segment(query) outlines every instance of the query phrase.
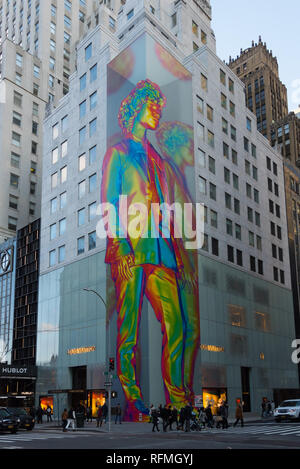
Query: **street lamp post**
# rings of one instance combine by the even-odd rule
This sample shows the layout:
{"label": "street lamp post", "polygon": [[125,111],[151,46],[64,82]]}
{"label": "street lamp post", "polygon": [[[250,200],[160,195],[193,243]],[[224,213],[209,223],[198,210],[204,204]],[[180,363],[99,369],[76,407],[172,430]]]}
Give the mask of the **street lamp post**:
{"label": "street lamp post", "polygon": [[[108,375],[108,381],[105,382],[105,387],[107,388],[108,392],[108,422],[109,426],[108,430],[110,434],[111,430],[111,396],[112,380],[113,376],[112,375]],[[105,307],[105,311],[107,309],[107,305],[105,301],[101,295],[96,291],[92,289],[87,288],[83,288],[84,291],[96,294],[100,300],[101,300]],[[110,351],[110,324],[109,322],[108,337],[108,354]],[[106,358],[106,368],[107,366],[107,356]]]}

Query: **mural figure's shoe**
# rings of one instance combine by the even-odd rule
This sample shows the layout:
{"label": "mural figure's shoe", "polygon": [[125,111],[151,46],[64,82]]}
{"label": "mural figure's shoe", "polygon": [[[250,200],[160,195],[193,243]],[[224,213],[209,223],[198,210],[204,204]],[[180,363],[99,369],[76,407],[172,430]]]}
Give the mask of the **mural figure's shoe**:
{"label": "mural figure's shoe", "polygon": [[149,409],[145,406],[142,400],[135,400],[127,403],[127,407],[125,412],[124,419],[125,421],[140,422],[149,422],[150,417],[150,413]]}
{"label": "mural figure's shoe", "polygon": [[146,415],[149,415],[150,413],[149,409],[145,407],[144,403],[140,400],[136,400],[132,402],[134,403],[133,404],[138,411]]}

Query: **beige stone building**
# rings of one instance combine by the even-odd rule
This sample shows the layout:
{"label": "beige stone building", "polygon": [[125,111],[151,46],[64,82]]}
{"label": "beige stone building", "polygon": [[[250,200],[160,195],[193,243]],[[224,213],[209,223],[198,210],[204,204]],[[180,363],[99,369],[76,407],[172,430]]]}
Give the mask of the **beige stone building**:
{"label": "beige stone building", "polygon": [[56,106],[60,98],[69,91],[69,77],[75,68],[75,56],[76,44],[93,17],[97,2],[90,0],[46,0],[34,2],[30,0],[1,0],[0,5],[0,125],[1,158],[0,195],[0,242],[14,235],[16,231],[40,216],[41,166],[43,140],[42,123],[45,116],[45,110],[49,102]]}
{"label": "beige stone building", "polygon": [[245,84],[246,102],[249,109],[256,115],[258,130],[266,137],[270,140],[270,128],[273,123],[285,117],[288,113],[287,90],[284,84],[280,81],[278,63],[277,58],[273,55],[272,51],[268,50],[266,45],[260,38],[258,43],[252,42],[252,47],[245,50],[241,50],[240,55],[235,59],[230,58],[228,65]]}

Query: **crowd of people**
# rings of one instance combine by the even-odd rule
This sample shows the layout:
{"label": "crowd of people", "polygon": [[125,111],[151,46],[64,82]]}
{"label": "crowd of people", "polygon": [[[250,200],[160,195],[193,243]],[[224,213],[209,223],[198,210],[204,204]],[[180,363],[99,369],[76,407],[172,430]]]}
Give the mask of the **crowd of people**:
{"label": "crowd of people", "polygon": [[274,401],[266,398],[264,398],[262,399],[261,410],[261,417],[264,418],[272,417],[274,415],[275,405]]}
{"label": "crowd of people", "polygon": [[[199,431],[203,428],[219,428],[226,429],[229,427],[228,420],[229,408],[226,401],[220,398],[217,404],[207,403],[206,407],[202,406],[195,408],[190,403],[178,410],[175,406],[169,405],[155,407],[151,404],[150,413],[150,422],[152,425],[152,431],[160,432],[160,425],[163,432],[178,430],[189,432],[194,430]],[[68,410],[65,408],[61,415],[63,431],[67,431],[70,427],[75,430],[79,413],[86,422],[93,422],[93,416],[92,407],[83,407],[76,409],[72,407]],[[36,418],[37,423],[42,423],[44,414],[47,418],[47,422],[52,422],[52,410],[50,406],[43,409],[40,405],[37,409],[31,409],[30,414]],[[108,407],[105,402],[97,407],[96,416],[94,415],[96,422],[96,427],[99,428],[108,421]],[[266,418],[274,415],[275,402],[263,397],[261,407],[261,417]],[[244,427],[243,407],[243,403],[238,400],[236,406],[234,427],[240,423],[241,427]],[[112,416],[116,424],[122,424],[123,413],[119,403],[114,409]]]}
{"label": "crowd of people", "polygon": [[[152,404],[150,409],[151,423],[153,424],[152,431],[160,431],[159,424],[162,424],[162,431],[167,432],[165,431],[179,430],[189,432],[194,430],[199,431],[207,426],[209,428],[213,428],[214,426],[225,429],[229,427],[228,420],[228,405],[224,400],[219,400],[217,407],[216,415],[213,416],[212,405],[208,404],[206,408],[202,407],[194,408],[189,404],[179,410],[175,407],[170,405],[160,406],[156,409]],[[241,419],[241,424],[243,424],[242,406],[239,406],[236,413],[236,419],[235,426]]]}

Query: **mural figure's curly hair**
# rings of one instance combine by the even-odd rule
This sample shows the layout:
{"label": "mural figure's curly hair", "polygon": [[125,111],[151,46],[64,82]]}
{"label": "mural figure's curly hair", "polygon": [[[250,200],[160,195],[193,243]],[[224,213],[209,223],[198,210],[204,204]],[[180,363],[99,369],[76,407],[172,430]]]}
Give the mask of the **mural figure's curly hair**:
{"label": "mural figure's curly hair", "polygon": [[148,80],[143,80],[137,83],[136,87],[132,90],[128,96],[122,101],[119,112],[118,117],[119,124],[123,131],[124,135],[130,134],[132,131],[135,119],[139,113],[146,102],[150,101],[158,104],[161,108],[165,107],[167,102],[166,98],[162,93],[158,85]]}

